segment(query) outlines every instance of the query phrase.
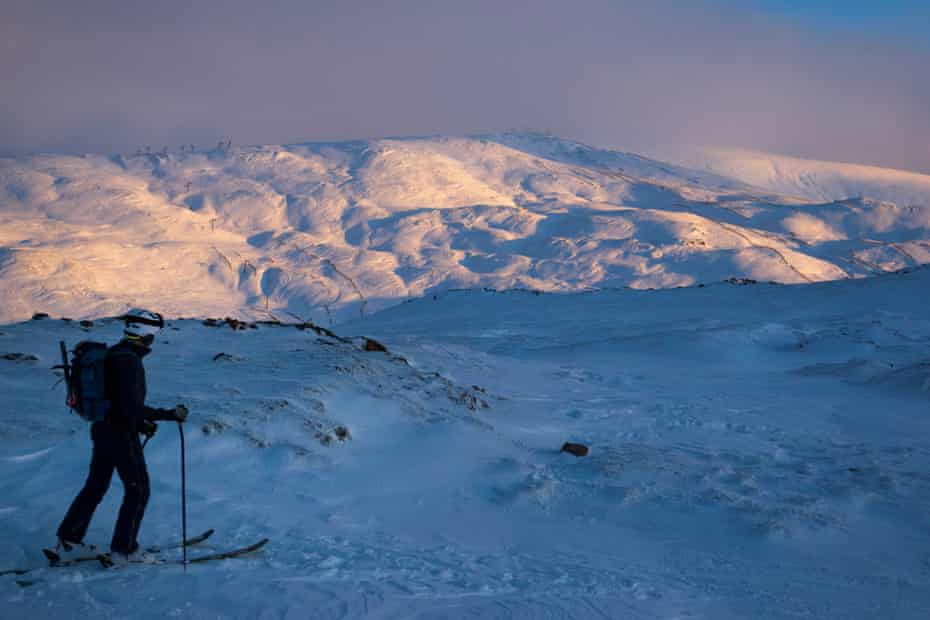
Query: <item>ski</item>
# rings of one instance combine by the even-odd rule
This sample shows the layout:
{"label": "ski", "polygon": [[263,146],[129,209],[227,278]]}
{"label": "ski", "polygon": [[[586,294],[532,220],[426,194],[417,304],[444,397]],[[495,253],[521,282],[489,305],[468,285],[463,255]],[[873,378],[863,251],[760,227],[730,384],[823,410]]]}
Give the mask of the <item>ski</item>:
{"label": "ski", "polygon": [[201,563],[216,560],[221,560],[239,557],[252,553],[261,549],[269,542],[269,538],[264,538],[259,541],[251,545],[237,549],[200,556],[188,559],[188,564],[195,563]]}
{"label": "ski", "polygon": [[[43,548],[42,551],[43,555],[48,559],[50,565],[54,565],[63,564],[61,557],[56,551],[48,548]],[[82,556],[75,558],[73,558],[67,562],[77,563],[83,561],[88,561],[87,558],[96,557],[96,553],[94,556]],[[97,548],[92,545],[88,545],[88,552],[91,553]]]}
{"label": "ski", "polygon": [[[225,551],[189,558],[187,563],[191,564],[235,558],[243,556],[257,551],[263,547],[269,542],[269,538],[264,538],[259,541],[251,545],[231,550]],[[171,560],[160,558],[146,560],[129,560],[129,564],[146,564],[153,565],[182,564],[184,560]],[[96,558],[104,568],[112,568],[116,566],[109,554],[101,554]]]}
{"label": "ski", "polygon": [[194,537],[186,539],[183,543],[179,541],[175,543],[159,546],[155,546],[145,549],[145,552],[152,553],[159,553],[167,550],[178,549],[193,546],[201,543],[207,540],[214,534],[215,530],[211,528]]}
{"label": "ski", "polygon": [[[157,545],[146,548],[143,551],[147,553],[159,553],[168,550],[188,547],[202,543],[211,537],[215,531],[214,529],[208,529],[202,533],[183,542],[179,542],[162,545]],[[43,549],[42,551],[52,567],[64,567],[89,562],[98,561],[101,556],[99,553],[92,555],[77,557],[69,560],[63,561],[55,551],[50,549]]]}

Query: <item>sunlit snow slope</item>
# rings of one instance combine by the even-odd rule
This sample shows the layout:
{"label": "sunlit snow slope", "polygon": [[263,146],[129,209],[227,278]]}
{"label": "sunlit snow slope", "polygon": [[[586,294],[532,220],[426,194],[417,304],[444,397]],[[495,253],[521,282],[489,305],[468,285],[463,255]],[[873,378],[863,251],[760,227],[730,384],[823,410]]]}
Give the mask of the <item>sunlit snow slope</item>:
{"label": "sunlit snow slope", "polygon": [[930,175],[871,166],[796,158],[737,148],[719,147],[691,147],[667,152],[669,159],[695,169],[726,176],[771,191],[798,196],[817,201],[843,200],[848,198],[863,197],[892,202],[902,206],[916,205],[926,207],[930,204]]}
{"label": "sunlit snow slope", "polygon": [[[930,206],[927,202],[881,203],[868,197],[905,173],[880,171],[848,201],[828,202],[778,196],[720,176],[544,136],[509,134],[467,138],[418,138],[251,147],[105,157],[39,156],[0,162],[0,323],[27,318],[37,311],[76,318],[115,315],[130,305],[148,305],[174,316],[217,315],[300,317],[325,324],[362,316],[405,299],[451,288],[483,287],[571,291],[602,287],[662,288],[718,281],[731,277],[799,283],[863,276],[930,262]],[[778,187],[794,195],[794,186]]]}

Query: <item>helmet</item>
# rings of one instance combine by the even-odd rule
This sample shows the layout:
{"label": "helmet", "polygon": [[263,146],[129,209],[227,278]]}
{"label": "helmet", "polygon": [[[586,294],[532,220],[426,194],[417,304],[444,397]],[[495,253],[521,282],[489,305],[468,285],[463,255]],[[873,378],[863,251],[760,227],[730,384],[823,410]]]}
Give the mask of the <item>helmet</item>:
{"label": "helmet", "polygon": [[125,322],[124,334],[128,340],[139,341],[149,348],[154,341],[155,336],[164,326],[164,321],[162,315],[158,313],[143,309],[133,308],[126,313],[121,317]]}

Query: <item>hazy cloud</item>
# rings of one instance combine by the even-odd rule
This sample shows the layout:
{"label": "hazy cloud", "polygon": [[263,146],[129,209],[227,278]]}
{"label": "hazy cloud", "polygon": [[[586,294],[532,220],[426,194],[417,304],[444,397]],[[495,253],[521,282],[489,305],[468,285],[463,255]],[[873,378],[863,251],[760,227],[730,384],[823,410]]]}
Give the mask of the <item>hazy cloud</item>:
{"label": "hazy cloud", "polygon": [[610,0],[471,2],[251,1],[232,0],[221,3],[128,1],[52,2],[11,0],[0,11],[0,150],[10,153],[34,150],[125,151],[147,144],[157,148],[185,143],[210,144],[225,136],[240,144],[436,133],[455,134],[515,129],[541,129],[599,144],[633,149],[689,143],[729,144],[805,156],[902,167],[930,173],[930,48],[911,37],[854,29],[818,28],[815,22],[778,19],[770,8],[749,10],[729,1],[682,3],[660,0],[645,7]]}

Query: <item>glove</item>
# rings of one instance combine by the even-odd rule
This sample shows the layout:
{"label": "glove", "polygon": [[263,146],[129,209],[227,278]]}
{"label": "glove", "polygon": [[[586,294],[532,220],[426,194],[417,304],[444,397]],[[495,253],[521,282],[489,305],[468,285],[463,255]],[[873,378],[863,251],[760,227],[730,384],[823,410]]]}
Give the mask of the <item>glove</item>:
{"label": "glove", "polygon": [[188,410],[186,406],[182,404],[178,404],[173,410],[176,421],[184,423],[188,415]]}
{"label": "glove", "polygon": [[139,425],[138,432],[143,435],[148,439],[155,435],[157,428],[157,424],[149,420],[142,420]]}

